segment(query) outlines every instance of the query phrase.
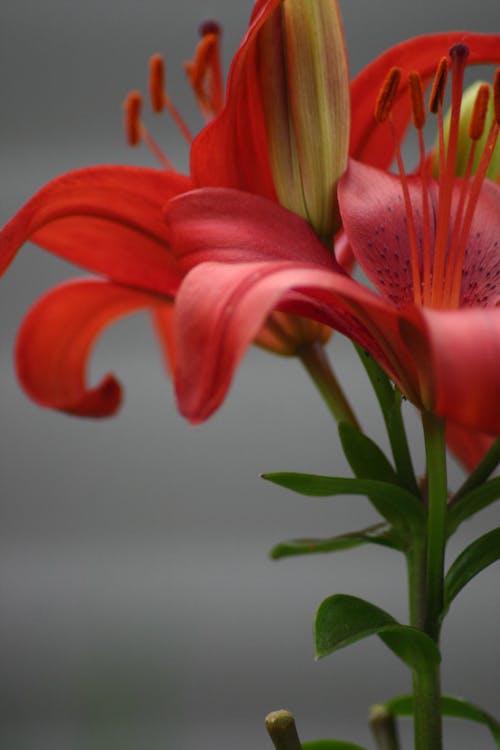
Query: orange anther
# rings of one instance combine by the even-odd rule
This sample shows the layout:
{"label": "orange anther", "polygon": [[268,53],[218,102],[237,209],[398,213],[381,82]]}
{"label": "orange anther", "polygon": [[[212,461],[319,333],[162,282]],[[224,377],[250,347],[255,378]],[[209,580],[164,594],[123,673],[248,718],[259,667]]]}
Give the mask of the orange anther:
{"label": "orange anther", "polygon": [[500,126],[500,68],[498,68],[495,74],[493,87],[494,97],[494,110],[496,123]]}
{"label": "orange anther", "polygon": [[446,87],[448,72],[448,61],[446,57],[443,57],[437,67],[434,79],[431,93],[429,101],[429,110],[434,114],[436,114],[443,103],[444,95]]}
{"label": "orange anther", "polygon": [[424,104],[422,80],[418,72],[412,71],[409,75],[409,92],[411,101],[413,121],[417,130],[421,130],[424,126],[426,117]]}
{"label": "orange anther", "polygon": [[482,84],[479,88],[477,92],[472,114],[469,124],[469,137],[475,141],[479,140],[482,136],[484,131],[489,100],[490,92],[490,88],[488,84]]}
{"label": "orange anther", "polygon": [[142,97],[139,91],[132,91],[127,96],[124,103],[125,119],[125,130],[128,143],[132,146],[138,145],[141,140],[141,121],[140,121],[142,106]]}
{"label": "orange anther", "polygon": [[165,90],[165,67],[163,57],[159,54],[155,54],[150,58],[149,67],[149,89],[151,105],[153,111],[158,113],[162,112],[164,108]]}
{"label": "orange anther", "polygon": [[390,70],[379,92],[374,110],[375,119],[380,123],[384,122],[388,118],[398,90],[401,77],[401,69],[397,67],[390,68]]}

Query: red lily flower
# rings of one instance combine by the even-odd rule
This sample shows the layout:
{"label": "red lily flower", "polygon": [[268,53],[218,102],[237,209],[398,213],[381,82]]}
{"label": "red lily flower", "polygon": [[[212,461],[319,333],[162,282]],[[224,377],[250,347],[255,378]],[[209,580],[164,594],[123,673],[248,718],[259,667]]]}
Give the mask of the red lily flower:
{"label": "red lily flower", "polygon": [[[185,271],[172,256],[169,227],[162,222],[162,206],[172,197],[196,187],[218,185],[242,188],[276,200],[277,193],[269,145],[269,121],[264,114],[269,103],[258,64],[268,24],[280,10],[278,0],[259,0],[255,6],[249,29],[232,63],[224,110],[218,57],[218,28],[212,24],[206,26],[194,61],[187,71],[204,115],[216,118],[196,137],[191,150],[191,177],[177,174],[161,154],[166,170],[107,166],[77,170],[48,184],[16,214],[0,235],[0,269],[4,269],[27,239],[105,278],[98,290],[86,280],[57,288],[44,297],[31,313],[18,339],[17,356],[20,379],[30,396],[42,404],[75,413],[99,416],[114,412],[119,399],[109,397],[109,382],[100,389],[88,389],[84,373],[92,341],[106,324],[140,306],[151,309],[162,343],[172,360],[172,303]],[[325,328],[300,325],[293,317],[274,311],[271,322],[256,333],[264,346],[290,354],[301,340],[325,337]],[[419,49],[418,66],[425,76],[438,49],[464,36],[459,35],[440,35],[404,45],[399,51]],[[498,36],[467,35],[473,62],[490,62],[498,58]],[[155,65],[152,77],[153,108],[167,108],[189,140],[190,134],[163,88],[161,66]],[[353,82],[352,91],[379,86],[385,71],[385,64],[377,60]],[[81,354],[73,358],[56,333],[55,319],[72,328],[72,341]],[[374,129],[366,110],[366,96],[355,96],[353,112],[357,124],[365,123],[368,134]],[[130,137],[148,142],[155,152],[158,148],[139,119],[130,118]],[[402,106],[401,129],[410,115],[409,107]],[[374,157],[371,149],[364,146],[367,160]],[[86,318],[93,318],[93,325],[83,326]],[[354,153],[361,153],[360,146],[353,144]],[[84,307],[87,316],[79,315]]]}
{"label": "red lily flower", "polygon": [[[307,224],[264,198],[225,189],[199,190],[173,200],[168,211],[174,249],[187,276],[177,297],[177,392],[181,410],[192,422],[206,419],[223,399],[232,375],[247,346],[270,310],[278,309],[310,317],[338,329],[363,346],[376,358],[407,397],[422,409],[431,410],[467,429],[500,436],[500,317],[498,285],[499,275],[500,187],[484,179],[489,157],[500,127],[500,73],[495,80],[496,118],[476,176],[462,181],[454,176],[455,153],[451,147],[438,184],[428,175],[423,152],[419,176],[393,175],[352,160],[340,183],[338,195],[344,229],[357,260],[378,293],[344,275]],[[462,77],[467,48],[459,44],[452,50],[454,127],[458,127]],[[402,104],[390,80],[381,97],[379,120],[385,120],[395,99],[400,111]],[[420,132],[421,78],[413,76],[411,113]],[[445,61],[440,64],[432,105],[441,113]],[[398,130],[394,121],[387,131],[397,146]]]}

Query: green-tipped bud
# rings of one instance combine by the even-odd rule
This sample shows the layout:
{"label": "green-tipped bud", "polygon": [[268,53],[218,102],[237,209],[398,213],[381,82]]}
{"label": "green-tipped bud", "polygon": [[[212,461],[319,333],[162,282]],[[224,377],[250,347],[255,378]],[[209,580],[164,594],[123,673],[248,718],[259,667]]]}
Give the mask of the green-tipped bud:
{"label": "green-tipped bud", "polygon": [[265,724],[276,750],[301,750],[301,744],[298,736],[294,718],[292,714],[288,711],[283,709],[268,714],[265,719]]}
{"label": "green-tipped bud", "polygon": [[369,717],[370,726],[377,746],[377,750],[399,750],[400,747],[395,719],[394,717],[384,705],[376,704],[371,707]]}
{"label": "green-tipped bud", "polygon": [[[472,141],[470,130],[472,122],[477,118],[475,113],[477,96],[481,88],[487,87],[490,93],[484,116],[484,125],[482,135],[476,139],[475,153],[472,165],[472,175],[476,171],[483,151],[494,116],[494,99],[491,86],[481,82],[475,82],[463,92],[461,103],[460,118],[457,152],[456,175],[462,177],[465,173]],[[500,181],[500,140],[493,151],[486,175],[490,179],[496,182]],[[431,166],[433,175],[437,178],[439,174],[439,148],[436,140]],[[448,111],[444,119],[445,146],[447,147],[452,112]]]}
{"label": "green-tipped bud", "polygon": [[341,16],[335,0],[283,0],[259,32],[259,74],[272,174],[278,197],[282,205],[307,219],[321,237],[330,237],[340,227],[336,196],[336,185],[347,164],[350,122],[349,75]]}

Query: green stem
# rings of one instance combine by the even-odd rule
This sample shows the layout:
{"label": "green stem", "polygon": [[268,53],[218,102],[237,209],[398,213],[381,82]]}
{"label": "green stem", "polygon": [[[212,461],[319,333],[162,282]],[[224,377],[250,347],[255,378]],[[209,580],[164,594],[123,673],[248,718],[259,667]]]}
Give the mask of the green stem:
{"label": "green stem", "polygon": [[479,463],[455,494],[450,502],[450,508],[462,497],[470,491],[486,481],[496,468],[500,462],[500,438],[497,438]]}
{"label": "green stem", "polygon": [[423,421],[426,449],[428,488],[428,522],[427,545],[427,597],[426,630],[431,637],[438,639],[439,618],[441,613],[443,601],[444,571],[444,560],[446,540],[447,486],[445,427],[444,421],[425,411],[422,417]]}
{"label": "green stem", "polygon": [[[445,422],[429,413],[422,413],[424,431],[427,465],[428,495],[428,522],[426,539],[414,538],[407,554],[409,589],[410,593],[410,624],[423,630],[437,642],[439,635],[439,618],[442,608],[444,573],[444,558],[446,538],[447,487]],[[415,750],[442,750],[442,731],[439,665],[419,671],[415,670],[413,674]]]}
{"label": "green stem", "polygon": [[442,730],[440,682],[439,666],[431,671],[413,672],[414,705],[414,728],[415,750],[442,750]]}
{"label": "green stem", "polygon": [[427,573],[426,558],[426,539],[414,538],[406,555],[407,561],[408,587],[409,589],[409,605],[410,625],[424,631],[425,628],[427,599],[426,594],[426,577]]}
{"label": "green stem", "polygon": [[374,390],[382,412],[398,475],[403,485],[410,491],[419,496],[419,491],[416,479],[401,410],[401,394],[394,387],[386,374],[374,359],[359,346],[355,345],[356,350],[362,362]]}
{"label": "green stem", "polygon": [[346,397],[331,368],[322,345],[316,342],[303,346],[299,353],[299,357],[324,400],[337,422],[344,422],[360,429],[358,421]]}

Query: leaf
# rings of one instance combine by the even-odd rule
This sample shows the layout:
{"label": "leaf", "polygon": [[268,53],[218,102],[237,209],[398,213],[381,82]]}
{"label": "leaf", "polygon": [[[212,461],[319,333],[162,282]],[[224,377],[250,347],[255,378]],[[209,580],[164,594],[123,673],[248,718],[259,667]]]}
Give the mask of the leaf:
{"label": "leaf", "polygon": [[263,478],[276,484],[307,496],[316,496],[320,497],[333,496],[342,494],[363,495],[367,496],[381,514],[393,525],[410,534],[413,529],[423,530],[426,520],[426,512],[423,506],[412,493],[396,485],[376,480],[352,478],[341,478],[288,472],[262,474]]}
{"label": "leaf", "polygon": [[[492,716],[477,706],[462,699],[449,696],[441,696],[441,710],[443,715],[451,717],[465,719],[485,725],[490,731],[495,741],[497,748],[500,748],[500,723]],[[413,698],[410,694],[394,698],[386,704],[388,710],[395,716],[413,716]]]}
{"label": "leaf", "polygon": [[351,425],[346,423],[339,423],[338,428],[340,438],[345,455],[356,477],[363,479],[373,479],[394,484],[399,484],[397,475],[384,453],[374,441]]}
{"label": "leaf", "polygon": [[448,536],[452,535],[461,523],[499,499],[500,499],[500,477],[495,477],[476,488],[470,492],[458,498],[456,502],[452,500],[450,504],[448,516]]}
{"label": "leaf", "polygon": [[325,739],[321,740],[318,740],[302,743],[302,750],[366,750],[366,749],[356,744],[340,740]]}
{"label": "leaf", "polygon": [[434,641],[423,632],[415,628],[399,624],[389,613],[362,599],[348,595],[339,594],[328,598],[321,604],[316,616],[315,627],[315,641],[317,658],[323,657],[339,649],[372,635],[378,635],[391,650],[411,668],[421,671],[426,671],[440,662],[440,653]]}
{"label": "leaf", "polygon": [[500,526],[479,538],[469,545],[457,558],[449,569],[445,579],[444,601],[442,618],[444,617],[454,599],[470,580],[488,566],[500,559]]}
{"label": "leaf", "polygon": [[285,557],[342,551],[366,544],[371,543],[395,549],[402,549],[402,544],[394,532],[386,523],[380,523],[360,531],[348,533],[325,539],[299,539],[281,542],[272,549],[270,555],[272,559],[279,559]]}

